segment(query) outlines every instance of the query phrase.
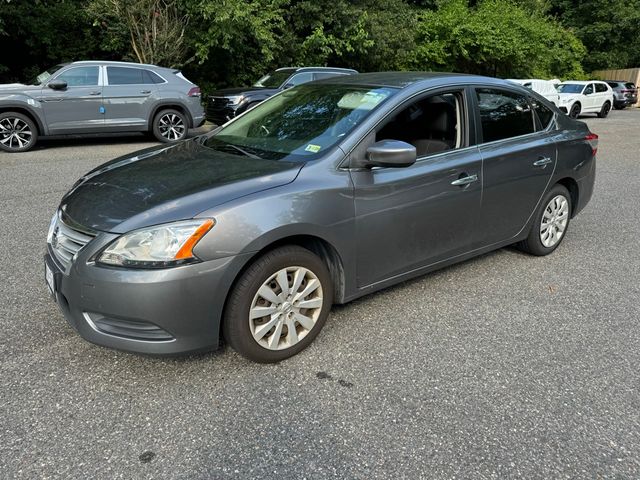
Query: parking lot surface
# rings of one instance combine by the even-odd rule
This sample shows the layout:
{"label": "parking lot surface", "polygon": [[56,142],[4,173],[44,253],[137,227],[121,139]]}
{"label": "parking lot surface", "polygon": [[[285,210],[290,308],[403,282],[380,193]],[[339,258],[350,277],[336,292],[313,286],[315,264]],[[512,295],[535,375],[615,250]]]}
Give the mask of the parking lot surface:
{"label": "parking lot surface", "polygon": [[229,349],[194,357],[165,359],[126,354],[91,345],[74,333],[50,298],[44,282],[42,257],[49,220],[65,191],[86,171],[113,157],[152,145],[144,136],[43,141],[34,152],[0,155],[0,279],[0,478],[9,478],[308,479],[525,478],[640,478],[640,257],[637,250],[640,228],[640,110],[613,111],[608,119],[586,118],[591,130],[600,135],[596,187],[592,203],[571,223],[565,241],[553,255],[539,259],[507,248],[334,308],[323,331],[307,351],[278,365],[252,365]]}

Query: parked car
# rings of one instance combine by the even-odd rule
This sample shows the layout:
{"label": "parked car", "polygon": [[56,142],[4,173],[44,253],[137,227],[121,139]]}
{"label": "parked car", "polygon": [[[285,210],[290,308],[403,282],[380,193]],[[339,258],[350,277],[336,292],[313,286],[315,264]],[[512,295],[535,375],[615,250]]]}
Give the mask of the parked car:
{"label": "parked car", "polygon": [[538,93],[558,107],[560,103],[560,96],[553,81],[534,79],[510,79],[510,81],[517,83]]}
{"label": "parked car", "polygon": [[222,125],[242,113],[252,108],[273,95],[285,89],[308,82],[339,76],[350,75],[359,73],[355,70],[351,69],[324,67],[289,67],[278,69],[262,77],[250,87],[230,88],[219,90],[212,93],[208,98],[206,113],[208,120],[218,125]]}
{"label": "parked car", "polygon": [[478,76],[405,72],[353,75],[304,84],[278,94],[217,130],[173,145],[156,147],[115,159],[80,178],[62,200],[49,229],[45,267],[47,283],[66,318],[85,339],[107,347],[153,354],[169,354],[217,348],[221,334],[242,355],[259,362],[277,362],[301,351],[319,334],[333,303],[343,303],[431,271],[512,244],[534,255],[550,255],[562,242],[572,219],[588,204],[593,191],[598,137],[582,122],[569,118],[538,94],[510,82]]}
{"label": "parked car", "polygon": [[570,117],[575,118],[582,114],[591,113],[596,113],[598,117],[603,118],[607,117],[612,107],[614,99],[613,91],[607,83],[602,81],[569,81],[561,83],[558,87],[558,91],[560,95],[560,109],[563,113],[567,113]]}
{"label": "parked car", "polygon": [[611,80],[607,80],[606,83],[612,88],[614,95],[614,101],[613,106],[617,109],[623,109],[630,105],[637,103],[637,89],[634,83],[630,82]]}
{"label": "parked car", "polygon": [[150,132],[161,142],[175,142],[186,138],[188,128],[198,127],[206,121],[198,87],[189,81],[177,70],[142,64],[123,62],[81,61],[56,66],[38,76],[33,85],[0,85],[0,149],[10,152],[23,152],[32,148],[40,137],[51,135],[77,134],[110,132]]}

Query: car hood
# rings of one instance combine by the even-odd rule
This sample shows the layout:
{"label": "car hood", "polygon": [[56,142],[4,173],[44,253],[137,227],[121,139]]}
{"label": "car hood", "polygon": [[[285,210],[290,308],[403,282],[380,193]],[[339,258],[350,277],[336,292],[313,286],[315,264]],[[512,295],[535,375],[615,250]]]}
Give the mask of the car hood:
{"label": "car hood", "polygon": [[10,84],[0,84],[0,93],[16,93],[16,91],[39,91],[42,87],[39,85],[26,85],[18,83],[14,83]]}
{"label": "car hood", "polygon": [[74,222],[94,230],[122,233],[151,225],[192,218],[205,210],[246,195],[293,182],[303,164],[299,163],[256,159],[220,152],[204,146],[200,137],[171,146],[154,147],[112,160],[83,176],[62,199],[61,208]]}
{"label": "car hood", "polygon": [[240,88],[230,88],[218,90],[211,93],[210,97],[224,97],[240,95],[249,95],[257,93],[268,95],[272,95],[278,92],[280,90],[271,88],[257,87],[242,87]]}

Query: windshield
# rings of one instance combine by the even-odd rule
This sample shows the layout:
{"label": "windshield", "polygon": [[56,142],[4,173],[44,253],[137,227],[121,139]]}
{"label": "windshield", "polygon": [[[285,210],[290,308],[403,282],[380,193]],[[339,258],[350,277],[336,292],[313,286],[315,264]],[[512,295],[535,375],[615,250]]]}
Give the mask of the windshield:
{"label": "windshield", "polygon": [[568,84],[562,84],[558,86],[558,92],[563,93],[581,93],[585,86],[586,85],[578,84],[566,83]]}
{"label": "windshield", "polygon": [[376,108],[395,93],[398,89],[347,85],[305,84],[288,90],[260,104],[220,130],[206,140],[205,145],[211,148],[230,153],[262,159],[296,161],[309,159],[328,150],[356,127]]}
{"label": "windshield", "polygon": [[57,65],[55,66],[50,68],[39,74],[36,78],[32,83],[34,85],[39,85],[43,84],[56,72],[61,69],[64,65]]}
{"label": "windshield", "polygon": [[254,87],[271,88],[277,88],[281,86],[291,75],[294,71],[275,71],[266,75],[261,78],[253,85]]}

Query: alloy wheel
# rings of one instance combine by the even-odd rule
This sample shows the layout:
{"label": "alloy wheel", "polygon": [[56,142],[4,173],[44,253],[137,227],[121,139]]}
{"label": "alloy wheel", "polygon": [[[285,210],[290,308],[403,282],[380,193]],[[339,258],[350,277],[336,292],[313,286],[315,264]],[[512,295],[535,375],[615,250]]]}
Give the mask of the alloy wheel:
{"label": "alloy wheel", "polygon": [[19,118],[13,117],[7,117],[0,120],[0,143],[9,148],[17,150],[27,146],[33,141],[33,133],[27,122]]}
{"label": "alloy wheel", "polygon": [[544,247],[551,248],[555,246],[561,239],[566,229],[569,217],[569,201],[562,195],[557,195],[548,203],[544,211],[540,227],[540,240]]}
{"label": "alloy wheel", "polygon": [[183,119],[179,116],[173,113],[168,113],[161,116],[159,120],[158,127],[161,135],[169,141],[176,141],[181,139],[185,135],[186,129]]}
{"label": "alloy wheel", "polygon": [[260,287],[254,297],[249,312],[249,327],[255,341],[261,346],[270,350],[282,350],[294,346],[310,333],[316,324],[321,312],[324,301],[322,287],[319,279],[311,270],[297,266],[291,266],[280,270],[268,278]]}

